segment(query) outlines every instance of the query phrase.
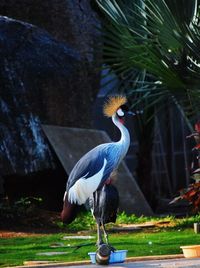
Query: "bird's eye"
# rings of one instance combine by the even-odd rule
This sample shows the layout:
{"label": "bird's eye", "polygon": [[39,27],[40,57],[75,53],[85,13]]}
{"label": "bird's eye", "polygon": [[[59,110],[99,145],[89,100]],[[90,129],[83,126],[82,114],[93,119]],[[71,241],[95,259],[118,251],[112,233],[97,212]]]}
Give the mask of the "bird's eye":
{"label": "bird's eye", "polygon": [[122,109],[121,108],[117,110],[117,114],[119,117],[123,117],[124,115],[124,113]]}

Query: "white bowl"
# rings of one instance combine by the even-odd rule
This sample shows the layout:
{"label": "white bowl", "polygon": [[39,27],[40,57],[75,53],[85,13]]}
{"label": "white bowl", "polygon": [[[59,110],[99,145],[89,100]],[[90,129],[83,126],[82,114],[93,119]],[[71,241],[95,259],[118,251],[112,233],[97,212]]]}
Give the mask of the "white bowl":
{"label": "white bowl", "polygon": [[183,252],[185,258],[199,258],[200,256],[200,245],[190,245],[188,246],[183,246],[179,247],[182,248]]}
{"label": "white bowl", "polygon": [[[121,263],[125,261],[128,250],[116,250],[115,252],[111,252],[110,256],[109,263]],[[92,263],[95,264],[96,262],[96,252],[89,252],[88,254],[90,257]]]}

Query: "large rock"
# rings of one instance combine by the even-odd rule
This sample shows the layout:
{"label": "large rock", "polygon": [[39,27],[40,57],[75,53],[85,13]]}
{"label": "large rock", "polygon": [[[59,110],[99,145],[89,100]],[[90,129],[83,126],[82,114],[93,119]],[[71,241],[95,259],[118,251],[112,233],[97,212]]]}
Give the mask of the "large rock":
{"label": "large rock", "polygon": [[99,26],[99,21],[98,17],[96,13],[91,7],[91,3],[95,1],[83,0],[75,0],[71,1],[67,0],[42,0],[0,0],[0,14],[30,23],[35,25],[46,30],[54,36],[58,40],[66,42],[72,45],[77,48],[84,57],[90,61],[94,58],[93,52],[94,44],[97,52],[98,52],[98,47],[96,42],[99,42],[99,32],[96,27]]}
{"label": "large rock", "polygon": [[[99,70],[101,59],[101,38],[98,30],[100,23],[97,15],[91,7],[91,5],[95,1],[81,0],[75,0],[71,1],[67,0],[16,0],[0,0],[0,14],[33,24],[47,31],[58,40],[65,42],[70,45],[78,51],[82,59],[79,63],[79,71],[70,83],[72,89],[68,97],[68,103],[72,110],[67,111],[74,115],[71,117],[71,121],[68,120],[68,125],[82,127],[91,127],[91,110],[90,108],[94,102],[99,88]],[[54,113],[56,108],[51,103],[52,113]],[[75,106],[81,108],[77,110]],[[68,88],[68,83],[65,87]]]}
{"label": "large rock", "polygon": [[100,25],[97,16],[90,6],[90,1],[84,0],[76,0],[72,1],[64,0],[55,1],[51,0],[40,1],[36,0],[8,0],[0,2],[0,14],[14,19],[0,17],[0,41],[1,45],[0,72],[1,89],[0,87],[1,122],[2,134],[0,154],[2,158],[0,169],[3,175],[13,173],[27,173],[49,167],[49,163],[52,162],[52,156],[40,130],[40,122],[48,124],[82,127],[91,127],[92,107],[99,88],[99,69],[101,53],[99,32],[95,29]]}
{"label": "large rock", "polygon": [[0,127],[1,131],[0,148],[0,152],[1,162],[0,171],[2,175],[17,173],[22,174],[52,167],[53,163],[51,153],[43,135],[40,124],[46,122],[55,124],[70,125],[74,118],[73,111],[78,119],[75,124],[79,125],[84,119],[84,114],[80,113],[77,117],[78,110],[75,106],[74,99],[76,99],[80,109],[83,108],[80,98],[82,93],[73,81],[77,77],[79,70],[77,67],[81,59],[79,53],[64,43],[57,41],[46,32],[30,24],[11,19],[4,17],[0,17],[0,81],[1,85],[0,90]]}

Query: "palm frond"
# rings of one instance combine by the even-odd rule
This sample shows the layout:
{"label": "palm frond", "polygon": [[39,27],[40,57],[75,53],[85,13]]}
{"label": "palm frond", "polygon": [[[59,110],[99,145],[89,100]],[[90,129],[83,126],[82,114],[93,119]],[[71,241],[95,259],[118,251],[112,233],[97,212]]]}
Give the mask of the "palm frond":
{"label": "palm frond", "polygon": [[[173,100],[177,100],[179,105],[183,105],[184,110],[189,117],[199,112],[200,98],[200,55],[199,51],[200,43],[200,31],[199,20],[200,12],[199,10],[200,0],[140,0],[134,1],[118,0],[96,0],[108,19],[104,27],[104,61],[120,76],[124,73],[132,73],[138,70],[151,74],[151,80],[146,76],[141,82],[143,87],[139,86],[139,77],[136,85],[129,87],[129,92],[141,97],[140,102],[147,98],[150,106],[160,102],[166,95],[167,99],[170,93],[173,97]],[[161,86],[155,83],[159,79]],[[147,84],[151,81],[152,84]]]}

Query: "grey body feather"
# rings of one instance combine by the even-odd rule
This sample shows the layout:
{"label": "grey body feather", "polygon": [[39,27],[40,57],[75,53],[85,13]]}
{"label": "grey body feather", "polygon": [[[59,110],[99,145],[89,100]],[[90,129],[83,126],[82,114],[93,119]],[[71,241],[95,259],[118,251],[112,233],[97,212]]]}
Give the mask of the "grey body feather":
{"label": "grey body feather", "polygon": [[121,152],[120,147],[117,142],[112,142],[114,143],[108,143],[102,144],[96,147],[84,155],[76,164],[72,170],[69,177],[66,190],[68,191],[76,182],[78,179],[82,178],[86,179],[92,176],[100,171],[104,163],[104,159],[108,160],[107,161],[102,179],[100,184],[98,188],[102,186],[104,183],[110,176],[114,169],[116,169],[120,161]]}

